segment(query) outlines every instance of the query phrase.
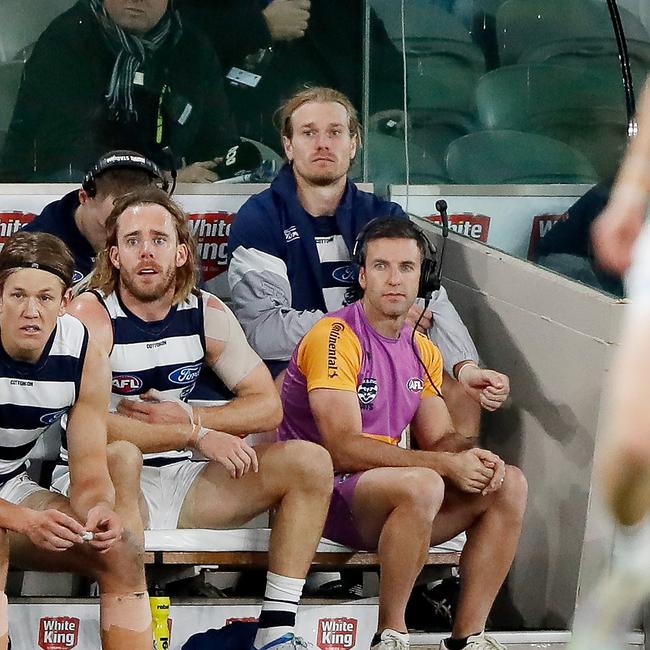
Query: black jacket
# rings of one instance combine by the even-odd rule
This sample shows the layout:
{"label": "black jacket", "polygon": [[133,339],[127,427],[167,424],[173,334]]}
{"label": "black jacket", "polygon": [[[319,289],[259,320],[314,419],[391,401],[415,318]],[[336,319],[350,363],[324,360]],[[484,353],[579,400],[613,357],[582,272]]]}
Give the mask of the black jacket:
{"label": "black jacket", "polygon": [[[105,152],[112,149],[132,149],[149,156],[168,169],[168,159],[160,152],[165,145],[170,146],[179,163],[181,156],[188,163],[212,158],[222,153],[236,138],[236,132],[223,87],[223,74],[214,50],[205,37],[190,25],[184,25],[182,37],[174,47],[162,44],[144,70],[144,86],[133,86],[133,95],[138,115],[137,121],[118,123],[111,120],[105,98],[115,58],[85,0],[80,0],[69,10],[54,20],[37,41],[32,55],[26,65],[6,143],[1,166],[4,180],[75,180]],[[156,143],[159,110],[163,120],[162,143]],[[189,104],[192,112],[182,126],[177,118]]]}

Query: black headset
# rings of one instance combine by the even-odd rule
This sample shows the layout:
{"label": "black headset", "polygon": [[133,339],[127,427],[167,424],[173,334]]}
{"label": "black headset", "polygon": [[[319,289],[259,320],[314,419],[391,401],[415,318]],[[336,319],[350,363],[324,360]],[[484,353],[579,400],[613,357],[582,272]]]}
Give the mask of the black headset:
{"label": "black headset", "polygon": [[[424,232],[415,222],[409,221],[417,240],[425,251],[421,264],[420,279],[418,291],[418,297],[429,301],[433,292],[439,290],[441,283],[440,273],[437,272],[438,266],[438,260],[437,250],[433,243],[429,241]],[[368,233],[372,227],[381,220],[388,219],[392,217],[376,217],[365,224],[357,235],[352,252],[352,262],[359,270],[365,261],[362,257]]]}
{"label": "black headset", "polygon": [[82,188],[91,199],[96,196],[97,192],[96,179],[108,170],[117,169],[127,169],[140,170],[147,173],[158,182],[160,188],[164,191],[168,191],[169,187],[169,182],[166,178],[163,172],[155,162],[136,152],[127,150],[117,150],[105,153],[85,175],[82,184]]}

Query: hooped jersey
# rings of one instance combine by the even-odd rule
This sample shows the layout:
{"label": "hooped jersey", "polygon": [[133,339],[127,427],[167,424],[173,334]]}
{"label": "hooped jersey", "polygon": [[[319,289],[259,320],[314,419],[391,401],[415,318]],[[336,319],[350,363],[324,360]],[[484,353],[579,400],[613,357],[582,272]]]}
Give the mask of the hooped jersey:
{"label": "hooped jersey", "polygon": [[295,351],[288,367],[282,390],[284,418],[279,431],[279,439],[303,439],[323,444],[309,405],[308,392],[317,389],[328,389],[348,391],[356,393],[361,414],[363,435],[396,445],[417,411],[422,398],[437,394],[424,370],[424,364],[437,388],[441,388],[443,364],[442,356],[436,346],[426,337],[417,333],[412,344],[411,338],[412,328],[405,324],[398,338],[387,338],[378,333],[368,322],[360,300],[324,317],[305,335]]}
{"label": "hooped jersey", "polygon": [[[109,356],[112,375],[112,386],[110,410],[115,413],[118,404],[122,398],[136,399],[151,388],[159,390],[164,396],[184,400],[192,390],[201,371],[206,349],[204,321],[204,296],[192,294],[183,302],[172,307],[164,319],[152,322],[144,321],[130,311],[122,302],[115,291],[107,296],[98,291],[93,291],[110,316],[113,333],[113,346]],[[191,451],[169,451],[144,454],[144,465],[161,465],[191,457]],[[67,460],[65,437],[61,455],[63,461]]]}
{"label": "hooped jersey", "polygon": [[62,418],[76,402],[79,392],[88,342],[88,334],[84,325],[73,316],[63,315],[58,318],[55,328],[49,339],[39,360],[35,363],[17,361],[8,355],[0,343],[0,484],[4,483],[13,475],[24,468],[26,458],[45,429]]}

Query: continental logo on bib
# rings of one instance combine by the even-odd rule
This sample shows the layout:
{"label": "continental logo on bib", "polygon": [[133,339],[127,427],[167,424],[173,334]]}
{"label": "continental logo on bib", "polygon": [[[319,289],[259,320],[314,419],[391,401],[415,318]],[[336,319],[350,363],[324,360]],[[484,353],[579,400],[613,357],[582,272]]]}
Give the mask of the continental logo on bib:
{"label": "continental logo on bib", "polygon": [[354,618],[325,618],[319,620],[318,625],[317,645],[320,650],[350,650],[356,646],[358,621]]}
{"label": "continental logo on bib", "polygon": [[44,650],[71,650],[77,647],[79,636],[80,619],[76,617],[71,617],[63,616],[61,617],[44,617],[40,619],[39,633],[38,638],[38,647]]}
{"label": "continental logo on bib", "polygon": [[328,340],[327,356],[328,378],[332,379],[338,376],[337,346],[338,340],[345,328],[345,325],[339,322],[336,322],[331,325]]}
{"label": "continental logo on bib", "polygon": [[378,393],[378,387],[376,378],[365,378],[359,385],[357,389],[358,398],[361,403],[361,409],[372,409],[372,405]]}
{"label": "continental logo on bib", "polygon": [[413,377],[408,380],[406,384],[408,390],[414,393],[421,393],[424,387],[424,383],[421,378]]}
{"label": "continental logo on bib", "polygon": [[168,378],[171,382],[180,385],[184,385],[192,383],[196,381],[201,371],[202,364],[199,363],[177,369],[168,374]]}
{"label": "continental logo on bib", "polygon": [[112,386],[113,392],[120,394],[132,394],[137,392],[141,388],[143,384],[141,379],[134,375],[119,375],[112,378]]}

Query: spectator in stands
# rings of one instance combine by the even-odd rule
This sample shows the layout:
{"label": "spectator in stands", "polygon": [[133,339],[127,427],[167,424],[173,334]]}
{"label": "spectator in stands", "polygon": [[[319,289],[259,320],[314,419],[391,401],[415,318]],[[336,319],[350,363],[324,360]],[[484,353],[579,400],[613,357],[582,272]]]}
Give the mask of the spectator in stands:
{"label": "spectator in stands", "polygon": [[81,189],[70,192],[60,199],[47,205],[39,215],[23,228],[27,231],[40,232],[48,232],[57,236],[68,246],[74,258],[74,282],[76,283],[91,272],[96,254],[104,248],[106,235],[105,224],[116,197],[149,185],[153,182],[166,183],[162,172],[157,165],[143,156],[133,151],[112,151],[102,156],[86,174]]}
{"label": "spectator in stands", "polygon": [[[441,649],[495,650],[504,647],[483,633],[487,616],[510,567],[517,547],[526,503],[526,482],[521,472],[487,450],[472,448],[467,440],[455,432],[441,393],[443,360],[437,347],[407,323],[407,315],[419,291],[421,262],[428,253],[424,234],[406,219],[390,218],[373,220],[360,235],[355,250],[363,299],[325,316],[305,335],[292,357],[282,389],[284,417],[279,433],[280,440],[309,440],[323,445],[331,453],[336,473],[333,496],[324,536],[357,549],[378,550],[381,568],[379,627],[372,645],[373,650],[407,650],[408,634],[404,618],[406,603],[431,544],[439,544],[466,530],[468,539],[461,557],[461,592],[451,640],[443,641]],[[398,447],[404,429],[409,426],[418,451]]]}
{"label": "spectator in stands", "polygon": [[141,152],[167,168],[171,167],[171,156],[162,150],[167,146],[174,152],[179,181],[195,182],[216,180],[215,161],[236,139],[236,130],[223,89],[223,72],[213,49],[203,35],[189,25],[184,25],[168,0],[150,0],[134,3],[129,0],[79,0],[73,7],[55,19],[40,37],[26,66],[6,141],[1,165],[4,179],[14,181],[49,180],[77,180],[103,152],[113,149],[132,149]]}
{"label": "spectator in stands", "polygon": [[[268,190],[252,197],[239,210],[232,227],[229,240],[230,262],[228,276],[234,310],[253,347],[266,362],[280,383],[291,354],[303,335],[327,312],[341,307],[354,276],[350,263],[350,254],[356,235],[367,222],[378,216],[407,216],[400,206],[359,190],[347,178],[347,172],[359,145],[360,129],[355,109],[343,94],[328,88],[311,88],[290,98],[279,112],[283,142],[288,162]],[[505,375],[479,367],[477,351],[463,323],[442,288],[436,293],[420,323],[441,347],[446,369],[443,391],[458,431],[470,437],[478,436],[481,405],[490,410],[498,408],[509,395],[509,383]],[[413,324],[423,309],[414,305],[408,316]]]}
{"label": "spectator in stands", "polygon": [[[89,338],[85,327],[76,319],[64,314],[73,277],[73,259],[63,243],[51,234],[18,232],[5,245],[0,256],[0,376],[3,386],[0,412],[0,649],[7,649],[7,599],[4,592],[8,562],[17,567],[56,571],[72,571],[95,578],[100,586],[100,625],[103,648],[107,650],[151,650],[151,617],[143,563],[143,530],[137,504],[137,486],[142,457],[133,445],[121,442],[106,445],[106,410],[110,393],[109,357]],[[66,415],[71,483],[69,499],[38,486],[26,473],[26,458],[46,428]],[[122,480],[115,480],[118,467]]]}
{"label": "spectator in stands", "polygon": [[[196,289],[195,246],[183,212],[162,190],[150,187],[119,198],[107,222],[106,248],[100,252],[90,286],[93,291],[82,294],[73,301],[70,311],[87,325],[91,337],[109,354],[113,375],[111,411],[108,417],[109,440],[129,440],[145,453],[141,487],[145,502],[143,517],[150,528],[219,528],[237,526],[272,507],[276,510],[271,541],[267,587],[255,648],[294,648],[293,625],[302,587],[322,530],[332,487],[332,465],[328,454],[318,446],[298,441],[251,448],[243,439],[247,434],[274,430],[282,416],[279,397],[266,367],[248,344],[239,325],[229,309],[215,297]],[[225,405],[191,408],[185,401],[205,361],[236,396]],[[52,487],[66,493],[67,467],[56,468]],[[207,462],[191,462],[193,449],[207,458]]]}
{"label": "spectator in stands", "polygon": [[621,278],[603,269],[594,257],[590,236],[592,223],[602,211],[607,203],[610,194],[611,182],[602,182],[597,184],[575,202],[567,211],[566,218],[559,221],[540,239],[535,252],[535,261],[545,267],[568,276],[588,285],[622,297],[624,292]]}
{"label": "spectator in stands", "polygon": [[307,86],[325,85],[335,88],[348,96],[357,110],[362,108],[364,43],[368,39],[371,53],[370,70],[370,110],[376,123],[386,117],[386,110],[399,123],[403,101],[402,66],[400,55],[389,38],[381,21],[371,8],[368,35],[364,31],[365,8],[362,0],[274,0],[268,3],[257,0],[180,0],[179,7],[181,14],[200,22],[215,48],[227,74],[234,68],[250,71],[261,76],[254,88],[245,82],[227,82],[226,88],[241,134],[277,149],[279,144],[273,124],[273,111],[288,97]]}

